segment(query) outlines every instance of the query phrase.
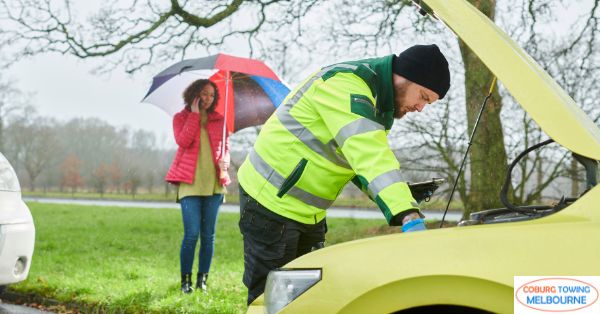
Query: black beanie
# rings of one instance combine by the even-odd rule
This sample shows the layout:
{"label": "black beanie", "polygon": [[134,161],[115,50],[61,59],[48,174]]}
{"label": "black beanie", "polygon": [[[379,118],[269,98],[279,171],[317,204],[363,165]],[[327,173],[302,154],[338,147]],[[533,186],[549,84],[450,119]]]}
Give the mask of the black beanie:
{"label": "black beanie", "polygon": [[439,49],[437,45],[433,44],[431,45],[416,45],[407,49],[394,58],[392,68],[393,73],[400,75],[409,80],[430,89],[438,94],[440,100],[445,96],[450,86],[450,75],[448,67],[448,63],[446,59]]}

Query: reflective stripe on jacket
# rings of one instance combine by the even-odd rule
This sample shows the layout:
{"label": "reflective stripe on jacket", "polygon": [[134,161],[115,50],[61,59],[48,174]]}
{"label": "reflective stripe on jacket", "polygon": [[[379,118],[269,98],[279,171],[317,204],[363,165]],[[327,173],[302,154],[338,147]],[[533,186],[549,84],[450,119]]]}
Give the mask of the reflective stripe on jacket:
{"label": "reflective stripe on jacket", "polygon": [[392,55],[388,57],[337,64],[324,68],[307,79],[291,92],[263,127],[252,150],[238,171],[238,179],[245,191],[263,205],[279,215],[307,224],[317,223],[325,217],[325,211],[333,202],[347,183],[351,180],[361,187],[378,205],[389,223],[397,223],[391,218],[404,210],[419,209],[399,171],[399,164],[388,144],[386,135],[393,122],[393,96],[391,66]]}

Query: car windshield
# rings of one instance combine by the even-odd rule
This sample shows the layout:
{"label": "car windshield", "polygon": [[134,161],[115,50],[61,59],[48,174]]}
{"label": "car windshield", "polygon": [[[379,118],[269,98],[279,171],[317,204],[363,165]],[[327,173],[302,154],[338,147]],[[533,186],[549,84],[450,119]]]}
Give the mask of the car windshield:
{"label": "car windshield", "polygon": [[0,154],[0,191],[20,191],[20,185],[18,179],[14,170],[8,161],[1,152]]}

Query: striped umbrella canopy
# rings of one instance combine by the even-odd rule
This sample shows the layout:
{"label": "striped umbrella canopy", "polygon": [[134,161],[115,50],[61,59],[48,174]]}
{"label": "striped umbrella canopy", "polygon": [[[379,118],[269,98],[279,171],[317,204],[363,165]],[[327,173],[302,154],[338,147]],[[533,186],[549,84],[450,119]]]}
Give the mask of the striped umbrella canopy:
{"label": "striped umbrella canopy", "polygon": [[167,68],[154,77],[151,87],[142,101],[158,106],[170,115],[174,115],[184,107],[183,95],[184,89],[197,79],[208,79],[215,83],[220,95],[215,111],[222,114],[227,122],[226,127],[229,132],[234,132],[244,128],[263,124],[274,111],[289,92],[289,88],[284,84],[270,68],[261,61],[254,59],[238,57],[224,54],[218,54],[202,58],[183,60]]}

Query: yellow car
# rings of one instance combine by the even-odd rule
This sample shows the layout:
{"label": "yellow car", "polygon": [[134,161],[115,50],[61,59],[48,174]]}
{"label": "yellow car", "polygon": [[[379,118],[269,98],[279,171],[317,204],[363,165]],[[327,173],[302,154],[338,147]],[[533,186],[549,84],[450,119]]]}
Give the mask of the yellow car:
{"label": "yellow car", "polygon": [[[264,294],[252,303],[248,309],[249,313],[435,313],[469,313],[478,312],[513,313],[515,299],[514,276],[600,276],[600,187],[596,186],[579,198],[568,200],[561,208],[541,207],[534,210],[542,218],[525,220],[526,215],[517,211],[512,213],[488,211],[475,215],[478,221],[499,222],[512,219],[511,223],[478,224],[458,227],[376,237],[334,245],[305,255],[270,273]],[[475,52],[549,137],[587,162],[589,185],[595,185],[597,160],[600,160],[600,130],[592,121],[545,71],[495,24],[464,0],[423,0],[425,4]]]}

